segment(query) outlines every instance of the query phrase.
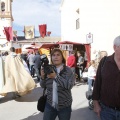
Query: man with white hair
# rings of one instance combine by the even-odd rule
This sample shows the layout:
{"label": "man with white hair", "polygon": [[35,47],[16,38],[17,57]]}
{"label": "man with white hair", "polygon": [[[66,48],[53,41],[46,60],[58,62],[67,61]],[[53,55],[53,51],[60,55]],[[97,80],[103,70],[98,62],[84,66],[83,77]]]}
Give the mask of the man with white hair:
{"label": "man with white hair", "polygon": [[114,53],[111,55],[105,58],[105,57],[101,60],[97,71],[96,78],[93,91],[93,98],[94,110],[101,119],[102,120],[120,120],[120,36],[119,36],[115,38],[113,43]]}

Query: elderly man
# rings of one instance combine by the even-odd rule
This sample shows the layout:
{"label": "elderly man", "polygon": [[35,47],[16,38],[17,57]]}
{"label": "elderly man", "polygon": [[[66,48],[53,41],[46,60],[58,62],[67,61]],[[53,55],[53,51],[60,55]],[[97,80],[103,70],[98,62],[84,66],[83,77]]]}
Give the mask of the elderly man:
{"label": "elderly man", "polygon": [[115,52],[112,55],[108,56],[105,60],[105,57],[101,60],[97,71],[96,78],[93,91],[93,96],[94,110],[101,119],[102,120],[120,120],[120,36],[119,36],[117,37],[116,37],[113,43],[113,47]]}

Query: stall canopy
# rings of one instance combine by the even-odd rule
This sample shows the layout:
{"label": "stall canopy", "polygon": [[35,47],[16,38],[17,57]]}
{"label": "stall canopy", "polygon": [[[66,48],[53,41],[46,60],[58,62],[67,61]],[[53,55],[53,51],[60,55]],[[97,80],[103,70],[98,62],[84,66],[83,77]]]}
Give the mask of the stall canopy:
{"label": "stall canopy", "polygon": [[85,47],[86,54],[87,56],[88,62],[90,62],[91,58],[90,52],[91,54],[91,48],[90,44],[79,43],[75,42],[67,41],[61,41],[59,42],[58,42],[54,44],[44,44],[39,48],[43,48],[50,49],[56,47],[57,47],[61,44],[67,44],[80,45],[84,45]]}
{"label": "stall canopy", "polygon": [[60,42],[55,43],[58,44],[74,44],[78,45],[82,43],[73,42],[69,41],[62,41]]}
{"label": "stall canopy", "polygon": [[34,44],[36,45],[32,45],[28,47],[25,48],[27,49],[38,49],[43,45]]}
{"label": "stall canopy", "polygon": [[58,46],[58,44],[44,44],[39,48],[43,48],[50,49]]}
{"label": "stall canopy", "polygon": [[79,43],[75,42],[67,41],[63,41],[55,43],[58,44],[67,44],[80,45],[84,45],[85,47],[85,48],[86,53],[87,57],[89,63],[91,59],[91,54],[90,56],[91,52],[91,48],[90,44]]}

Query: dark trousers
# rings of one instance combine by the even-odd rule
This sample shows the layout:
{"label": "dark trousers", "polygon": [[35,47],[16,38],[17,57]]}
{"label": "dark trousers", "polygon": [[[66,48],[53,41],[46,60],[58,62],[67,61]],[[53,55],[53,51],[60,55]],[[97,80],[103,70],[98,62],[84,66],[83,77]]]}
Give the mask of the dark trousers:
{"label": "dark trousers", "polygon": [[101,103],[101,113],[100,114],[101,120],[120,120],[120,111],[112,109]]}
{"label": "dark trousers", "polygon": [[40,68],[35,68],[35,71],[37,75],[37,79],[39,82],[40,78]]}
{"label": "dark trousers", "polygon": [[31,76],[34,76],[35,72],[34,67],[34,65],[30,65],[30,70]]}
{"label": "dark trousers", "polygon": [[46,104],[44,113],[43,120],[55,120],[58,115],[59,120],[70,120],[71,114],[71,106],[64,108],[58,111],[50,105],[47,103]]}

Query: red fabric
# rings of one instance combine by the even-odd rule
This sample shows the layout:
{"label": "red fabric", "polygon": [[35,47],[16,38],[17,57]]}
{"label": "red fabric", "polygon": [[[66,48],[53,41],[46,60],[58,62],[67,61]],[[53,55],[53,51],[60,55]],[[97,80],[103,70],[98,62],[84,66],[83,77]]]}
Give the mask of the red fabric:
{"label": "red fabric", "polygon": [[49,48],[50,49],[58,46],[58,44],[44,44],[39,48]]}
{"label": "red fabric", "polygon": [[42,24],[44,25],[39,25],[39,29],[40,35],[41,37],[45,37],[46,36],[46,32],[47,26],[46,24]]}
{"label": "red fabric", "polygon": [[90,52],[91,54],[91,46],[89,44],[85,44],[85,48],[88,60],[89,63],[91,59]]}
{"label": "red fabric", "polygon": [[68,44],[79,45],[83,43],[80,43],[68,41],[61,41],[56,43],[57,44]]}
{"label": "red fabric", "polygon": [[12,27],[4,27],[4,29],[7,41],[13,40],[13,34]]}
{"label": "red fabric", "polygon": [[72,67],[76,67],[76,59],[74,55],[70,55],[67,60],[67,66]]}

